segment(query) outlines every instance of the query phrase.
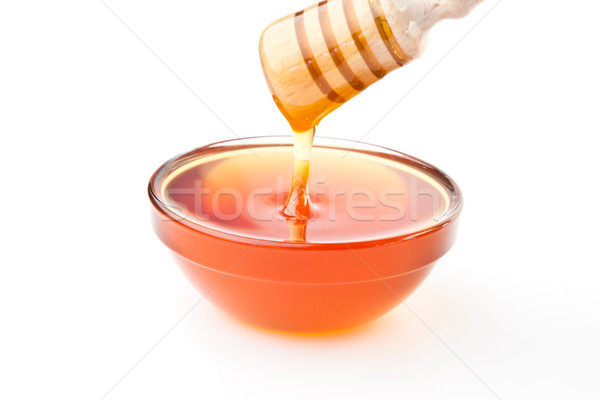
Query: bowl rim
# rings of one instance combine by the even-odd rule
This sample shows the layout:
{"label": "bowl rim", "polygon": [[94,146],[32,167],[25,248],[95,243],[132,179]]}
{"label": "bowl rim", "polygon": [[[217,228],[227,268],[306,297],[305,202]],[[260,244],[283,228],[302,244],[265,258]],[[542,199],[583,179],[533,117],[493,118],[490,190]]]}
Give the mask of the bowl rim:
{"label": "bowl rim", "polygon": [[[267,145],[291,145],[292,135],[265,135],[223,140],[198,147],[186,152],[181,153],[165,161],[152,175],[149,181],[147,190],[152,205],[156,210],[169,218],[169,222],[178,224],[203,234],[228,241],[255,246],[274,248],[299,249],[314,248],[318,247],[321,251],[327,249],[354,248],[371,247],[396,243],[415,239],[445,228],[459,216],[464,202],[461,190],[453,179],[443,171],[433,165],[418,158],[387,147],[348,139],[319,136],[315,137],[316,147],[328,147],[318,142],[326,141],[352,144],[347,149],[351,151],[358,147],[375,149],[409,162],[410,166],[417,167],[433,175],[435,179],[452,193],[447,209],[436,223],[421,229],[399,235],[360,241],[338,242],[325,243],[321,242],[287,242],[270,239],[255,238],[222,231],[199,224],[182,217],[171,211],[169,206],[162,201],[156,190],[158,177],[162,175],[174,164],[184,164],[185,158],[195,153],[208,150],[223,144],[232,144],[236,142],[251,148],[246,142],[251,141],[281,140],[270,143],[264,142],[257,143],[256,147]],[[288,142],[280,142],[284,139]]]}

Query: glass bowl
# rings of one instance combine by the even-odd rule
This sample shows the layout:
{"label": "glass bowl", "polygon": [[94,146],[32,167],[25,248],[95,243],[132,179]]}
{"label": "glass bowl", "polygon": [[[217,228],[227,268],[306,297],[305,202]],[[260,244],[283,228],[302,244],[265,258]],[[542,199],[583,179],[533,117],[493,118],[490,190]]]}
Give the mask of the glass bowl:
{"label": "glass bowl", "polygon": [[[415,290],[431,271],[435,262],[449,250],[455,240],[458,217],[463,206],[460,190],[451,178],[437,168],[418,159],[390,149],[352,141],[317,137],[314,144],[311,179],[318,182],[320,175],[334,177],[328,183],[337,188],[346,184],[350,190],[357,185],[380,194],[400,187],[397,196],[405,196],[403,210],[396,201],[397,218],[365,220],[366,211],[376,210],[365,206],[368,193],[353,196],[360,199],[350,218],[352,205],[324,190],[310,191],[316,211],[315,221],[308,221],[306,241],[289,240],[288,231],[289,222],[278,212],[289,186],[293,156],[292,138],[272,136],[231,140],[207,145],[168,160],[151,177],[148,190],[152,207],[153,227],[160,240],[171,250],[177,262],[189,280],[205,298],[227,313],[249,324],[279,331],[314,333],[352,328],[378,318],[393,309]],[[253,210],[260,209],[263,217],[271,211],[274,220],[249,218],[250,202],[241,201],[251,188],[269,188],[273,191],[264,190],[260,201],[252,205]],[[416,208],[427,195],[438,199],[429,213]],[[328,210],[337,204],[337,211],[333,220]],[[238,192],[223,194],[226,187]],[[223,201],[215,202],[218,193]]]}

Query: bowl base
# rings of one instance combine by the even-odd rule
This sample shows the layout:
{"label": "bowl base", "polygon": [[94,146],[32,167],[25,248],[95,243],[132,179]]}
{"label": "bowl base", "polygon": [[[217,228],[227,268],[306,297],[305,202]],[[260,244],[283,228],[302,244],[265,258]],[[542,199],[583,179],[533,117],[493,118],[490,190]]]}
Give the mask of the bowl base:
{"label": "bowl base", "polygon": [[414,291],[428,275],[435,263],[397,276],[353,283],[313,284],[278,282],[243,277],[206,268],[174,254],[178,264],[188,278],[202,295],[217,307],[234,317],[250,325],[274,331],[309,334],[331,332],[353,328],[379,318],[396,307]]}

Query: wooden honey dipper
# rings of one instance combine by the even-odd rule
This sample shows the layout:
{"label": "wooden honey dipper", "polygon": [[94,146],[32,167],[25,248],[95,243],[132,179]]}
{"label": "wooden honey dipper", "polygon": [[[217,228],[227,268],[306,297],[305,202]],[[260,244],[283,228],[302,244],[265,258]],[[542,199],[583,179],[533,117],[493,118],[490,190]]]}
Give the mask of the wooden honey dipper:
{"label": "wooden honey dipper", "polygon": [[441,19],[463,17],[481,0],[326,0],[272,23],[263,33],[260,42],[260,55],[266,79],[276,104],[296,132],[309,131],[317,125],[323,117],[390,72],[406,64],[418,55],[422,38],[428,29]]}

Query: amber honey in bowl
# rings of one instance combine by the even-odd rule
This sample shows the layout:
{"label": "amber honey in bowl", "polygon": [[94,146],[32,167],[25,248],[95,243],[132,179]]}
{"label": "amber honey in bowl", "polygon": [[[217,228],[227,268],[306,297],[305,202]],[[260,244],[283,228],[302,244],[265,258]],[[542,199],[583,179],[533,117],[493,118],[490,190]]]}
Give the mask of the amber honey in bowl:
{"label": "amber honey in bowl", "polygon": [[154,207],[154,224],[157,234],[174,253],[180,265],[193,284],[215,304],[231,314],[252,324],[279,330],[302,332],[318,332],[349,328],[381,316],[396,306],[420,284],[434,264],[452,245],[457,218],[461,207],[460,192],[452,180],[436,168],[412,157],[387,149],[348,141],[317,138],[312,150],[310,187],[311,215],[307,221],[297,221],[282,211],[288,196],[292,175],[288,166],[294,150],[288,138],[271,137],[228,141],[200,148],[168,161],[152,177],[149,190]]}

